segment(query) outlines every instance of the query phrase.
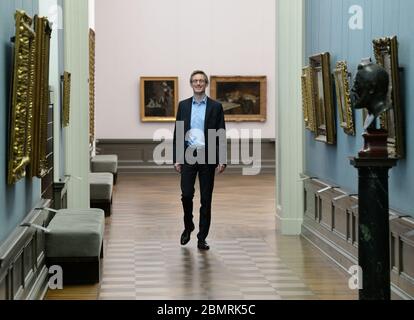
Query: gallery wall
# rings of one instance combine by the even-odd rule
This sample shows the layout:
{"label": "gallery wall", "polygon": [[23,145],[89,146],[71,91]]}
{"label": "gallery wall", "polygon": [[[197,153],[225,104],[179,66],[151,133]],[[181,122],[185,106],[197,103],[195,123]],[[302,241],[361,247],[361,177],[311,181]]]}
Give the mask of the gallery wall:
{"label": "gallery wall", "polygon": [[8,145],[7,141],[8,121],[8,112],[10,104],[9,98],[10,92],[10,82],[12,55],[10,38],[15,35],[15,23],[14,16],[16,9],[23,10],[28,14],[32,16],[38,12],[38,0],[10,0],[6,1],[0,1],[0,104],[0,197],[0,245],[7,237],[19,224],[40,199],[40,179],[22,179],[16,185],[10,186],[7,185],[7,161]]}
{"label": "gallery wall", "polygon": [[95,14],[96,38],[96,138],[101,139],[152,139],[155,131],[160,128],[173,129],[173,123],[141,123],[139,113],[139,76],[179,76],[179,98],[183,99],[192,96],[192,91],[189,85],[189,76],[194,69],[203,69],[210,75],[266,75],[268,83],[267,123],[228,123],[228,129],[262,129],[262,138],[275,138],[276,96],[275,62],[276,48],[276,12],[274,0],[211,0],[207,1],[195,0],[121,0],[114,5],[113,0],[98,0],[96,4]]}
{"label": "gallery wall", "polygon": [[[410,0],[312,0],[306,2],[307,6],[306,11],[306,56],[328,51],[331,53],[331,71],[338,60],[347,60],[349,70],[354,78],[357,67],[362,58],[371,57],[375,60],[372,47],[372,39],[387,36],[397,35],[399,40],[399,59],[400,65],[403,69],[402,73],[401,94],[405,116],[404,120],[406,143],[406,158],[398,162],[398,166],[391,170],[389,183],[390,195],[390,207],[403,214],[414,216],[413,190],[414,186],[414,91],[410,90],[414,85],[414,52],[413,48],[414,38],[412,23],[412,13],[414,9],[414,2]],[[350,165],[348,157],[355,156],[362,147],[362,131],[363,121],[361,111],[357,111],[355,115],[355,122],[357,131],[355,137],[346,135],[338,125],[338,111],[336,116],[337,126],[337,145],[331,146],[315,141],[314,136],[311,132],[306,131],[306,171],[308,175],[317,177],[335,186],[339,186],[351,193],[357,193],[357,170]],[[356,5],[360,6],[363,14],[362,29],[350,29],[349,20],[355,15],[355,11],[350,12],[350,8]]]}

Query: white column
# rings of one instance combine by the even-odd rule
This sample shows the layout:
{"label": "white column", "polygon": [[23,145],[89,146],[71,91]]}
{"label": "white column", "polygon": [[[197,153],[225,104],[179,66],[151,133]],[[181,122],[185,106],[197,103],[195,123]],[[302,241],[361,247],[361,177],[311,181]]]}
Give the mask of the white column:
{"label": "white column", "polygon": [[49,83],[53,90],[53,98],[52,96],[54,107],[54,150],[53,148],[54,156],[54,181],[58,183],[60,176],[59,177],[61,161],[60,163],[61,122],[60,93],[61,75],[59,71],[59,40],[58,33],[60,29],[62,29],[63,18],[62,13],[62,9],[58,4],[58,0],[43,0],[39,2],[39,15],[47,17],[52,24],[52,33],[50,45],[50,52]]}
{"label": "white column", "polygon": [[303,141],[303,129],[301,89],[301,74],[304,58],[304,27],[305,23],[304,6],[304,0],[278,0],[277,5],[277,41],[278,54],[277,58],[278,90],[278,109],[276,122],[278,130],[276,141],[277,177],[277,228],[283,235],[297,235],[301,233],[301,228],[304,208],[303,203],[303,183],[299,182],[300,175],[303,171],[304,156]]}
{"label": "white column", "polygon": [[89,168],[89,114],[88,65],[89,55],[88,48],[89,42],[88,1],[82,0],[64,0],[64,25],[65,47],[65,70],[71,73],[71,89],[70,124],[65,130],[65,174],[73,176],[69,181],[68,196],[68,208],[88,208],[90,195],[88,178]]}

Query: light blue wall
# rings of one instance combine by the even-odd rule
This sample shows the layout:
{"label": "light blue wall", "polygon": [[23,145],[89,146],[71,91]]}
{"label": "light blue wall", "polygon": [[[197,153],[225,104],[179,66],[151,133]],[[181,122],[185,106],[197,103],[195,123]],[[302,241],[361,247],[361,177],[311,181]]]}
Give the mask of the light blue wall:
{"label": "light blue wall", "polygon": [[2,0],[0,3],[0,245],[7,237],[19,224],[40,199],[40,179],[27,179],[19,181],[15,186],[7,186],[7,134],[8,122],[7,118],[9,106],[11,63],[12,58],[11,51],[10,39],[15,33],[15,29],[14,14],[17,9],[26,11],[31,16],[38,12],[38,0]]}
{"label": "light blue wall", "polygon": [[[338,60],[346,60],[353,78],[357,67],[362,58],[370,57],[374,60],[372,45],[372,39],[385,36],[397,35],[399,40],[399,58],[400,66],[404,68],[401,90],[405,111],[406,159],[398,161],[398,166],[391,170],[389,183],[390,193],[390,207],[404,214],[414,216],[414,89],[414,34],[414,1],[410,0],[307,0],[306,15],[306,56],[326,51],[331,52],[331,70]],[[355,116],[357,132],[355,137],[347,136],[337,124],[337,146],[329,146],[315,141],[313,135],[307,130],[305,143],[306,155],[306,171],[308,175],[315,176],[353,193],[357,193],[357,170],[349,164],[349,157],[356,155],[362,146],[362,118],[361,111],[357,111]],[[348,12],[351,5],[359,5],[363,8],[364,16],[364,30],[349,30],[348,21],[351,16]],[[336,119],[338,125],[338,113]]]}

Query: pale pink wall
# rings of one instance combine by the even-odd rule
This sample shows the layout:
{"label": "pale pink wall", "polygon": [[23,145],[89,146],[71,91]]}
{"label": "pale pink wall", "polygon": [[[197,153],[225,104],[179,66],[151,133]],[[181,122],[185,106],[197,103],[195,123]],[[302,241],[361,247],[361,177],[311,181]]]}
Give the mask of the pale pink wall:
{"label": "pale pink wall", "polygon": [[192,92],[188,82],[189,75],[195,68],[204,70],[210,75],[266,75],[268,79],[268,88],[267,123],[228,123],[227,128],[248,129],[262,128],[262,138],[275,138],[276,81],[275,77],[276,45],[276,9],[274,0],[98,0],[96,4],[96,135],[98,139],[152,139],[154,131],[160,128],[173,129],[173,123],[141,123],[139,113],[139,76],[179,76],[179,98],[183,99],[191,96]]}

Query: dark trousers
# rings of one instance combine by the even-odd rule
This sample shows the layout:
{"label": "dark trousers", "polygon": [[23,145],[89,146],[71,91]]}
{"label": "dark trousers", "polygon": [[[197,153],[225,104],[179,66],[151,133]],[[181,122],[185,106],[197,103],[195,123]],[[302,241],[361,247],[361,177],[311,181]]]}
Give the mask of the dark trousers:
{"label": "dark trousers", "polygon": [[187,164],[182,164],[181,179],[182,201],[184,213],[184,224],[186,230],[194,230],[193,215],[193,199],[195,191],[195,181],[198,173],[200,188],[200,192],[201,202],[200,213],[199,232],[197,236],[198,240],[205,240],[209,232],[211,217],[211,211],[212,195],[213,191],[216,165],[200,164],[197,163],[193,165]]}

